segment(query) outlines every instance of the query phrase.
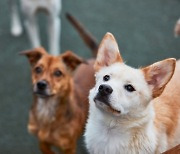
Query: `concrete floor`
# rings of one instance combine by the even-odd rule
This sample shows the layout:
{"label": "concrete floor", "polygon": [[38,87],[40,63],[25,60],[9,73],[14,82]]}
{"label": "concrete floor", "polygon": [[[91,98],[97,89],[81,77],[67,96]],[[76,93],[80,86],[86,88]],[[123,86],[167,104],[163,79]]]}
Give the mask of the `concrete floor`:
{"label": "concrete floor", "polygon": [[[180,38],[174,38],[173,31],[174,25],[179,17],[180,15],[180,0],[153,0],[149,1],[139,0],[110,0],[91,0],[87,1],[83,0],[63,0],[63,10],[61,15],[62,21],[62,31],[61,40],[62,51],[68,50],[72,50],[79,55],[86,58],[91,57],[90,51],[84,44],[76,31],[72,27],[65,18],[65,12],[70,12],[82,22],[94,35],[99,40],[99,42],[107,31],[112,32],[116,37],[120,47],[121,53],[127,63],[132,66],[137,67],[144,65],[150,64],[156,61],[169,57],[180,58]],[[36,138],[28,134],[26,127],[27,127],[28,112],[31,105],[32,97],[31,92],[30,69],[29,65],[26,59],[18,55],[20,51],[31,48],[26,33],[19,37],[16,38],[10,35],[10,15],[7,1],[1,0],[0,5],[0,65],[1,69],[0,74],[0,154],[40,154]],[[39,19],[43,46],[47,47],[47,42],[46,27],[43,26],[46,21],[44,14],[39,14]],[[82,140],[79,143],[78,154],[86,154]]]}

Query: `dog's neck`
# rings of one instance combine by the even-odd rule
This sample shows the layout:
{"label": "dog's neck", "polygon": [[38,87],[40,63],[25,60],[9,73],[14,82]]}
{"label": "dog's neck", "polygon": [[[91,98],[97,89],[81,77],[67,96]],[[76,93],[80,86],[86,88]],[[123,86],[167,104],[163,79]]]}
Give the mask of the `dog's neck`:
{"label": "dog's neck", "polygon": [[73,88],[73,84],[70,85],[72,86],[68,92],[64,97],[58,96],[51,97],[47,98],[40,98],[36,96],[35,95],[35,100],[37,104],[36,105],[37,115],[38,119],[44,122],[45,123],[53,122],[54,121],[61,117],[71,119],[74,113],[74,109],[73,106],[72,101],[74,98],[74,93],[72,93]]}
{"label": "dog's neck", "polygon": [[[150,103],[146,109],[146,110],[139,112],[137,113],[139,114],[134,113],[126,114],[127,115],[122,115],[118,117],[113,116],[108,114],[109,113],[103,113],[103,115],[97,120],[100,120],[105,125],[109,127],[121,127],[121,130],[126,130],[126,131],[130,129],[141,127],[145,125],[154,120],[154,110],[152,104]],[[98,118],[97,116],[96,120]]]}
{"label": "dog's neck", "polygon": [[36,111],[37,115],[37,118],[42,121],[44,122],[46,121],[50,121],[48,120],[52,121],[56,119],[53,118],[55,117],[55,113],[57,104],[57,101],[51,98],[45,98],[47,99],[42,98],[38,98],[36,99],[37,103],[37,108],[36,106],[37,113]]}
{"label": "dog's neck", "polygon": [[[115,132],[122,136],[125,136],[125,141],[130,140],[133,142],[134,139],[130,137],[134,137],[138,139],[143,137],[141,136],[146,136],[146,138],[149,138],[152,133],[154,129],[154,117],[155,115],[152,103],[150,103],[146,109],[146,110],[137,113],[133,113],[126,115],[122,115],[118,117],[113,116],[106,113],[100,113],[104,115],[94,117],[96,120],[96,124],[100,126],[101,128],[99,129],[103,129],[105,128],[109,133],[110,134]],[[123,139],[122,137],[122,141],[124,142]],[[129,136],[129,140],[128,138]]]}
{"label": "dog's neck", "polygon": [[[117,149],[116,148],[113,150],[122,151],[122,153],[138,153],[139,149],[143,148],[141,149],[145,153],[153,153],[154,150],[155,152],[156,140],[156,131],[154,125],[154,112],[153,107],[150,103],[147,110],[142,113],[141,112],[141,116],[136,116],[126,115],[118,117],[112,117],[112,115],[101,113],[103,115],[101,115],[94,113],[94,118],[90,120],[92,120],[93,126],[89,126],[91,127],[96,126],[97,130],[96,129],[96,134],[99,134],[101,137],[100,141],[96,138],[97,141],[93,141],[92,145],[93,143],[98,144],[102,139],[103,138],[106,145],[107,145],[105,148],[105,152],[109,151],[113,145],[111,145],[112,143],[116,145]],[[88,135],[90,134],[85,134]],[[101,149],[100,147],[99,150]]]}

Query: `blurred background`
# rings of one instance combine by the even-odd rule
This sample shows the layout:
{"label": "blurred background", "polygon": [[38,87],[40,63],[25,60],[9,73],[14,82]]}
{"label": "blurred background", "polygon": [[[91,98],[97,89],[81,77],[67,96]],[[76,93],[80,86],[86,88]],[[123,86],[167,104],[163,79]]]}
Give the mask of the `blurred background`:
{"label": "blurred background", "polygon": [[[151,0],[149,1],[139,0],[75,0],[62,0],[62,8],[61,19],[62,23],[61,36],[61,51],[71,50],[80,56],[87,58],[92,56],[90,51],[79,36],[77,32],[65,18],[65,13],[68,12],[73,15],[84,24],[87,29],[96,37],[99,42],[107,31],[108,31],[114,34],[119,45],[121,53],[126,63],[132,66],[137,67],[150,64],[157,61],[170,57],[180,58],[180,38],[175,38],[173,32],[175,24],[180,15],[180,0]],[[0,2],[0,65],[1,69],[0,74],[0,154],[40,154],[36,138],[28,134],[27,129],[28,112],[32,102],[32,97],[30,71],[29,63],[25,57],[17,55],[19,52],[31,48],[29,40],[25,31],[20,37],[13,37],[10,33],[10,11],[8,1],[2,0]],[[40,26],[42,45],[47,49],[47,36],[45,23],[47,22],[46,15],[41,12],[38,16],[38,22]],[[86,154],[83,140],[83,138],[80,139],[77,154]]]}

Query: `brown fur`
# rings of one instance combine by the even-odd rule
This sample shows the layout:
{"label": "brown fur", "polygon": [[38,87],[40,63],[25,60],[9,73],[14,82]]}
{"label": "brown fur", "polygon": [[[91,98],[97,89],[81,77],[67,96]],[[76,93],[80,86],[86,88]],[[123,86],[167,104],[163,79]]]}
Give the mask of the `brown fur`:
{"label": "brown fur", "polygon": [[[31,51],[23,52],[28,58],[30,62],[32,70],[32,79],[33,87],[39,80],[47,80],[50,91],[51,96],[46,98],[42,98],[44,102],[42,107],[47,106],[48,110],[53,110],[46,116],[42,116],[39,112],[44,109],[38,109],[38,96],[34,94],[34,101],[32,107],[30,111],[29,122],[28,126],[29,132],[37,136],[39,140],[41,149],[43,153],[49,154],[53,153],[50,146],[57,146],[63,153],[70,154],[74,154],[76,150],[76,146],[78,137],[82,134],[86,120],[87,116],[88,108],[88,95],[89,89],[93,87],[94,83],[94,77],[93,60],[88,60],[87,64],[83,64],[83,60],[78,57],[71,52],[67,52],[59,56],[52,56],[46,53],[43,48],[38,48]],[[63,74],[59,77],[53,76],[53,71],[59,69]],[[43,69],[42,73],[36,73],[34,69],[38,67],[42,67]],[[52,103],[52,104],[48,105],[48,103]],[[58,103],[53,103],[53,101]],[[75,69],[77,70],[74,72]],[[77,69],[76,68],[79,65]]]}
{"label": "brown fur", "polygon": [[180,154],[180,144],[175,147],[163,153],[164,154]]}
{"label": "brown fur", "polygon": [[159,131],[160,132],[165,129],[168,138],[168,142],[169,148],[171,148],[177,144],[174,140],[176,138],[176,134],[178,126],[179,124],[180,126],[180,115],[179,117],[180,109],[180,86],[179,78],[180,76],[180,62],[179,60],[176,64],[176,67],[175,72],[172,78],[164,90],[164,91],[161,96],[155,99],[154,102],[154,106],[156,114],[155,123],[155,124]]}
{"label": "brown fur", "polygon": [[98,46],[99,46],[96,40],[90,32],[88,32],[88,30],[84,28],[84,27],[76,18],[71,15],[72,14],[67,13],[66,16],[68,20],[77,31],[83,40],[86,45],[90,48],[92,52],[94,57],[96,57],[97,53]]}

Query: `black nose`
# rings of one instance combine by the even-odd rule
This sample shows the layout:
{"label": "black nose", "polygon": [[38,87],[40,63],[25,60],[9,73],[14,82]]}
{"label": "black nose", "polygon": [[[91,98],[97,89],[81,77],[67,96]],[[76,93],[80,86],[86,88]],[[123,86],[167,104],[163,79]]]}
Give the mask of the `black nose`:
{"label": "black nose", "polygon": [[45,90],[47,86],[47,82],[44,80],[40,81],[37,83],[37,86],[38,90]]}
{"label": "black nose", "polygon": [[104,85],[100,85],[98,91],[99,89],[99,93],[102,95],[110,95],[113,91],[113,89],[108,85],[102,84]]}

